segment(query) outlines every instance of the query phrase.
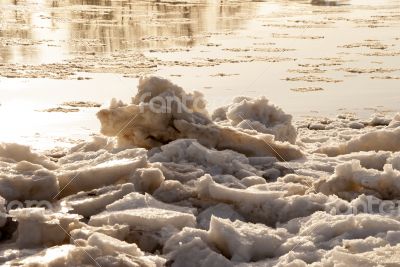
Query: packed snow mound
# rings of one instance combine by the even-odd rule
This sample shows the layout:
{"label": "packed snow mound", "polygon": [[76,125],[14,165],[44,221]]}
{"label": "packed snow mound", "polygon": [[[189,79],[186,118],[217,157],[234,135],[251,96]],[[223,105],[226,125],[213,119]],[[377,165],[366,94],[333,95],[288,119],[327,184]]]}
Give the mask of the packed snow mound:
{"label": "packed snow mound", "polygon": [[238,97],[234,99],[232,104],[218,109],[213,113],[212,117],[214,121],[219,121],[226,122],[235,127],[274,135],[276,140],[281,141],[287,141],[291,143],[295,143],[297,134],[292,122],[292,116],[286,113],[281,109],[272,104],[269,103],[269,100],[264,97],[253,99],[245,97]]}
{"label": "packed snow mound", "polygon": [[[110,108],[99,111],[97,115],[101,123],[101,132],[107,136],[116,136],[120,146],[126,146],[133,145],[146,148],[158,147],[178,139],[195,139],[204,146],[220,150],[228,149],[252,156],[273,156],[283,160],[300,159],[303,155],[299,148],[289,143],[285,143],[275,140],[275,136],[270,134],[267,130],[246,132],[236,127],[223,125],[211,121],[203,107],[204,101],[186,101],[187,97],[197,99],[193,95],[188,95],[181,89],[167,80],[155,77],[151,77],[141,81],[137,94],[130,105],[113,104]],[[262,116],[269,116],[269,112],[262,112],[255,117],[264,122],[264,127],[269,119]],[[271,123],[276,129],[270,132],[280,132],[278,124]],[[257,104],[259,106],[269,104],[265,101]],[[242,110],[243,116],[251,117],[256,115],[247,115]],[[285,123],[290,124],[290,115]],[[292,137],[289,141],[295,141]],[[198,104],[201,108],[197,109]]]}

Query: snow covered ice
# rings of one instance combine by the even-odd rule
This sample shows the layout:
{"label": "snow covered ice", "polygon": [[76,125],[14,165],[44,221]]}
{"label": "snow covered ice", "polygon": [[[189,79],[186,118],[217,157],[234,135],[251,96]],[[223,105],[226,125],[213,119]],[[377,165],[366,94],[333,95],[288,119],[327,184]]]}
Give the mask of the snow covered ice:
{"label": "snow covered ice", "polygon": [[90,141],[79,144],[60,157],[45,156],[23,145],[4,143],[0,145],[0,234],[0,262],[2,266],[171,266],[179,267],[205,266],[309,266],[320,267],[343,266],[400,266],[400,114],[392,118],[379,116],[364,121],[346,114],[329,119],[308,119],[293,121],[292,117],[263,97],[257,98],[237,97],[232,104],[219,108],[212,113],[207,110],[205,98],[198,92],[189,93],[166,79],[151,77],[140,80],[138,92],[129,105],[114,99],[109,108],[102,109],[97,115],[101,123],[101,133]]}

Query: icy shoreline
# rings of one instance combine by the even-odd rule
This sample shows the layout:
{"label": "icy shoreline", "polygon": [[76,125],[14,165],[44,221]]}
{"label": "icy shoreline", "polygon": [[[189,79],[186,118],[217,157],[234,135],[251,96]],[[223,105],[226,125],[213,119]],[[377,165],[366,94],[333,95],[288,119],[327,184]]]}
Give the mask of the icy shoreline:
{"label": "icy shoreline", "polygon": [[400,223],[399,219],[400,173],[400,115],[390,118],[377,116],[367,121],[362,121],[349,114],[330,119],[297,122],[293,124],[291,116],[264,98],[237,97],[232,104],[218,109],[212,114],[208,114],[205,101],[200,93],[188,94],[181,88],[164,79],[153,77],[141,80],[137,94],[129,105],[113,99],[110,107],[99,112],[98,117],[102,125],[101,134],[91,141],[79,144],[66,154],[52,157],[36,153],[26,146],[4,143],[0,145],[0,194],[3,203],[0,220],[1,243],[0,248],[0,263],[5,266],[254,266],[385,266],[399,262]]}

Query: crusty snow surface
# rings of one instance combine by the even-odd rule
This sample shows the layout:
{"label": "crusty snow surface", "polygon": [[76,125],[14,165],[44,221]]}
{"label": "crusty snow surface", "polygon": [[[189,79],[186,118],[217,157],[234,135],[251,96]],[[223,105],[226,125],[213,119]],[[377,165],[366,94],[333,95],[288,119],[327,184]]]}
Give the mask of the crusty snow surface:
{"label": "crusty snow surface", "polygon": [[151,76],[140,81],[137,94],[129,105],[113,99],[109,108],[99,111],[97,115],[101,123],[101,133],[89,142],[79,144],[64,154],[38,154],[28,147],[16,144],[0,144],[0,233],[0,266],[172,266],[181,267],[202,266],[207,267],[234,266],[400,266],[400,218],[399,213],[400,183],[400,115],[390,118],[378,115],[364,122],[349,114],[330,119],[305,119],[294,123],[291,116],[262,97],[254,99],[238,96],[231,105],[219,108],[211,115],[207,110],[205,101],[199,92],[189,93],[167,80]]}

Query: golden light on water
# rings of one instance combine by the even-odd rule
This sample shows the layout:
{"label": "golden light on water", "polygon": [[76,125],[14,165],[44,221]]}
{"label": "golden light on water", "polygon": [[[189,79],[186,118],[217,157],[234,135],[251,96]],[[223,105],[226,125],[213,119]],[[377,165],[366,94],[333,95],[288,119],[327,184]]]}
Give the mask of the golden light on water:
{"label": "golden light on water", "polygon": [[[317,63],[325,58],[332,61],[336,58],[345,60],[350,68],[366,68],[371,61],[382,62],[376,68],[391,69],[398,65],[395,57],[381,57],[377,58],[359,57],[355,60],[357,54],[366,52],[340,48],[345,44],[353,44],[364,40],[377,39],[390,44],[397,31],[387,26],[384,31],[370,27],[368,31],[360,30],[358,24],[337,27],[342,21],[335,22],[335,16],[325,22],[326,15],[317,11],[326,7],[296,4],[291,1],[223,3],[209,1],[199,4],[171,5],[165,4],[153,6],[151,2],[101,2],[97,5],[78,5],[74,2],[56,1],[31,1],[15,6],[12,1],[2,2],[3,39],[11,43],[0,47],[0,56],[5,64],[17,64],[0,71],[11,78],[0,79],[0,102],[3,116],[10,126],[0,134],[8,140],[21,140],[18,135],[45,136],[47,132],[64,139],[63,125],[67,125],[77,136],[83,127],[89,129],[86,133],[98,132],[98,123],[94,116],[95,111],[65,114],[41,113],[36,111],[56,107],[67,101],[93,101],[104,103],[115,97],[128,102],[135,90],[140,75],[153,74],[172,78],[178,83],[189,90],[199,90],[205,94],[211,109],[230,102],[236,95],[258,96],[263,94],[292,114],[305,114],[314,109],[326,114],[342,107],[374,106],[376,99],[388,102],[377,96],[377,87],[384,88],[389,94],[397,90],[396,79],[371,80],[367,75],[352,77],[340,71],[335,62]],[[328,83],[289,82],[284,79],[296,75],[300,65],[313,65],[318,64],[332,65],[329,78],[344,82]],[[359,18],[356,23],[363,25],[374,10],[358,9],[352,6],[358,1],[343,2],[344,6],[325,8],[343,10]],[[314,101],[309,102],[309,94],[293,94],[293,87],[306,88],[310,86],[324,88],[313,94]],[[138,72],[129,64],[137,61],[140,66],[158,66],[150,71]],[[110,74],[84,73],[100,65],[94,72],[111,72]],[[142,62],[135,54],[145,54],[146,61]],[[390,107],[396,106],[397,100],[391,97]],[[395,52],[397,46],[394,42],[389,48]],[[349,96],[362,91],[355,100]],[[24,64],[33,64],[36,68],[23,67]],[[15,121],[6,114],[14,114]],[[384,3],[380,1],[373,4],[378,6]],[[80,76],[89,80],[77,80]],[[70,77],[69,70],[76,75]],[[154,9],[155,14],[147,12]],[[156,58],[154,62],[146,60]],[[134,74],[125,74],[131,70]],[[16,122],[26,120],[24,124]],[[16,68],[15,73],[9,71]]]}

